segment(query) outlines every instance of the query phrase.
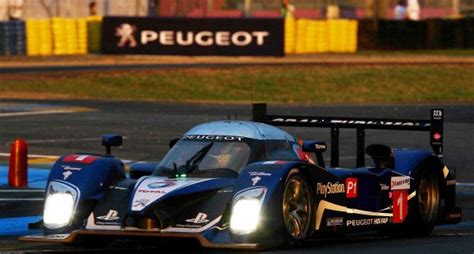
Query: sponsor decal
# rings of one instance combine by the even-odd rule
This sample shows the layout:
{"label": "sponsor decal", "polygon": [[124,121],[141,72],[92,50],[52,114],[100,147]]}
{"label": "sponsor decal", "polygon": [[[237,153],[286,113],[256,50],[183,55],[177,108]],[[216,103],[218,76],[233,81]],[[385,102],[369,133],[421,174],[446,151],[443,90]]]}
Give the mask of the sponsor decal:
{"label": "sponsor decal", "polygon": [[258,176],[253,177],[251,180],[252,182],[252,186],[255,186],[262,178]]}
{"label": "sponsor decal", "polygon": [[137,46],[137,42],[134,36],[134,32],[136,31],[136,27],[131,25],[127,23],[122,24],[116,28],[116,32],[115,35],[119,37],[120,37],[119,41],[117,44],[118,47],[122,48],[126,46],[133,48]]}
{"label": "sponsor decal", "polygon": [[398,190],[396,191],[392,191],[392,197],[393,217],[393,223],[403,223],[408,213],[408,191],[406,190]]}
{"label": "sponsor decal", "polygon": [[446,185],[449,186],[456,185],[456,180],[448,180],[450,181],[446,181]]}
{"label": "sponsor decal", "polygon": [[69,234],[52,234],[54,235],[49,235],[45,236],[45,239],[52,240],[63,240],[68,238],[69,236]]}
{"label": "sponsor decal", "polygon": [[165,179],[165,180],[154,182],[151,183],[146,186],[151,189],[156,189],[170,187],[176,185],[176,180],[169,179]]}
{"label": "sponsor decal", "polygon": [[138,199],[140,200],[135,200],[133,204],[133,207],[136,208],[142,208],[146,206],[149,202],[149,200],[147,199]]}
{"label": "sponsor decal", "polygon": [[[244,31],[237,31],[233,32],[229,31],[201,31],[197,32],[187,31],[180,31],[164,30],[160,31],[146,30],[142,30],[140,36],[140,43],[143,45],[149,44],[168,45],[191,46],[189,45],[206,46],[204,47],[213,46],[237,46],[241,47],[253,44],[260,46],[264,45],[266,40],[269,35],[269,31],[254,31],[250,32]],[[127,30],[128,33],[131,30]]]}
{"label": "sponsor decal", "polygon": [[98,216],[97,219],[107,221],[115,221],[120,219],[121,218],[116,215],[118,215],[118,211],[114,210],[110,209],[112,210],[109,210],[107,214],[103,216]]}
{"label": "sponsor decal", "polygon": [[374,225],[381,225],[389,223],[390,221],[388,217],[384,217],[380,218],[373,218],[365,219],[351,220],[347,220],[346,222],[346,226],[351,227],[367,226]]}
{"label": "sponsor decal", "polygon": [[188,219],[185,221],[190,223],[197,224],[201,224],[209,222],[209,220],[207,218],[208,215],[205,213],[199,212],[195,218]]}
{"label": "sponsor decal", "polygon": [[461,213],[451,213],[449,214],[448,215],[449,220],[450,219],[459,218],[461,217]]}
{"label": "sponsor decal", "polygon": [[346,194],[346,198],[357,198],[358,194],[358,185],[357,187],[358,179],[356,178],[347,178],[346,181],[346,185],[347,189]]}
{"label": "sponsor decal", "polygon": [[166,18],[140,17],[104,17],[101,32],[103,38],[110,38],[107,40],[103,40],[101,46],[102,53],[145,54],[190,55],[284,55],[284,20],[275,18],[267,19],[208,18],[193,19],[185,18],[176,18],[170,19]]}
{"label": "sponsor decal", "polygon": [[268,165],[281,165],[287,163],[284,161],[266,161],[261,164]]}
{"label": "sponsor decal", "polygon": [[327,218],[326,221],[326,226],[342,226],[343,224],[343,217],[335,217],[333,218]]}
{"label": "sponsor decal", "polygon": [[375,126],[379,125],[386,126],[407,126],[426,127],[431,126],[429,122],[427,123],[411,121],[401,121],[379,120],[365,120],[353,119],[355,120],[348,119],[326,118],[320,117],[322,118],[313,118],[309,117],[307,118],[276,118],[271,120],[272,122],[287,123],[294,123],[317,124],[323,124],[321,125],[328,124],[326,125],[335,124],[349,124],[354,125]]}
{"label": "sponsor decal", "polygon": [[167,192],[163,190],[156,190],[142,189],[138,189],[138,193],[151,193],[162,194],[166,194]]}
{"label": "sponsor decal", "polygon": [[388,184],[381,183],[380,185],[380,189],[383,191],[391,189],[390,188],[390,186],[386,185]]}
{"label": "sponsor decal", "polygon": [[316,151],[317,150],[326,150],[327,148],[327,146],[323,144],[315,144]]}
{"label": "sponsor decal", "polygon": [[85,155],[68,155],[70,156],[66,156],[63,160],[63,162],[70,162],[87,164],[91,164],[98,158],[97,156]]}
{"label": "sponsor decal", "polygon": [[248,172],[250,176],[271,176],[272,174],[273,173],[263,172]]}
{"label": "sponsor decal", "polygon": [[441,110],[433,110],[433,117],[442,117],[443,115],[443,111]]}
{"label": "sponsor decal", "polygon": [[433,135],[433,139],[436,141],[439,141],[442,137],[442,136],[439,132],[435,132]]}
{"label": "sponsor decal", "polygon": [[325,199],[327,196],[328,195],[335,194],[346,193],[345,187],[344,184],[338,182],[334,183],[330,182],[325,183],[327,184],[319,183],[317,183],[317,194],[320,195],[324,195]]}
{"label": "sponsor decal", "polygon": [[[132,199],[132,204],[137,204],[138,204],[140,200],[148,200],[148,203],[154,202],[160,199],[170,193],[176,190],[195,184],[202,183],[211,179],[205,178],[194,179],[190,178],[176,179],[171,179],[163,177],[159,177],[149,176],[137,183],[135,192]],[[134,211],[141,211],[144,207],[138,205],[134,206],[132,205],[131,210]],[[166,181],[171,180],[173,181]]]}
{"label": "sponsor decal", "polygon": [[232,136],[214,135],[186,135],[188,136],[184,136],[183,139],[194,140],[200,140],[219,141],[234,141],[241,142],[245,139],[242,137],[236,136]]}
{"label": "sponsor decal", "polygon": [[391,190],[401,190],[410,189],[410,177],[406,176],[397,176],[395,177],[391,177]]}
{"label": "sponsor decal", "polygon": [[70,166],[64,165],[62,166],[63,170],[66,170],[62,173],[63,177],[63,180],[65,180],[70,177],[73,173],[72,171],[79,171],[82,169],[80,168],[72,167]]}

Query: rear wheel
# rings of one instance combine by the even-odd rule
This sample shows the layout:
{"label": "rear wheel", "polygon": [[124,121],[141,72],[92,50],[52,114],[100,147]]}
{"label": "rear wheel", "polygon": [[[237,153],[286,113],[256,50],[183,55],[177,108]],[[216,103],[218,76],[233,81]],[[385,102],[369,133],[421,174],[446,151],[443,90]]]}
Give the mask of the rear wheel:
{"label": "rear wheel", "polygon": [[438,215],[440,198],[440,190],[439,186],[438,177],[435,170],[423,170],[420,175],[418,182],[417,189],[416,198],[411,212],[413,216],[413,227],[412,225],[413,232],[419,235],[428,235],[433,229],[436,223]]}
{"label": "rear wheel", "polygon": [[287,244],[292,245],[299,243],[307,236],[310,229],[312,214],[312,192],[308,179],[297,169],[290,170],[290,172],[285,182],[282,203],[282,211],[283,223],[287,233]]}

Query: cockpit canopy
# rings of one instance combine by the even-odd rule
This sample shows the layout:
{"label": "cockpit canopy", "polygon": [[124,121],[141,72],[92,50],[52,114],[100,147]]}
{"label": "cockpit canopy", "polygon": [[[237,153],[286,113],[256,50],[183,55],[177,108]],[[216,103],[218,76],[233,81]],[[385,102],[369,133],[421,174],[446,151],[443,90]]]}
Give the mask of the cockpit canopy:
{"label": "cockpit canopy", "polygon": [[189,131],[177,142],[163,159],[155,173],[159,174],[164,171],[176,176],[196,174],[220,169],[229,171],[230,170],[238,174],[242,168],[252,162],[270,160],[294,160],[299,159],[298,154],[299,147],[296,142],[295,138],[286,132],[273,126],[259,123],[240,121],[217,121],[199,125],[193,128]]}

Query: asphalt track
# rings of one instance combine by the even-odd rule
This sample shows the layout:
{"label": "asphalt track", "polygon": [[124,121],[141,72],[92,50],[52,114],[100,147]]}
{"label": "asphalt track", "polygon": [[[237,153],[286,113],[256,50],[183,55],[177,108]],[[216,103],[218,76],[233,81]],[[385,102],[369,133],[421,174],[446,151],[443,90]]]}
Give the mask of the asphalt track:
{"label": "asphalt track", "polygon": [[[45,155],[57,155],[81,151],[103,153],[104,149],[100,144],[100,135],[104,133],[119,133],[125,136],[124,146],[112,152],[121,158],[132,160],[159,160],[167,150],[169,140],[179,136],[194,125],[201,122],[226,118],[250,119],[251,105],[205,104],[178,104],[142,102],[66,101],[0,100],[0,154],[9,152],[9,143],[17,137],[25,138],[29,144],[30,154]],[[451,168],[456,168],[457,180],[462,183],[474,183],[474,173],[472,167],[474,160],[472,149],[474,142],[474,105],[408,105],[400,106],[384,105],[362,106],[345,105],[333,106],[303,106],[269,105],[269,112],[276,114],[298,114],[328,116],[352,116],[367,117],[428,119],[431,107],[441,107],[445,109],[445,160]],[[359,253],[474,253],[474,186],[463,184],[458,187],[458,204],[463,210],[464,215],[462,224],[438,227],[430,238],[394,239],[372,234],[358,235],[340,239],[327,239],[308,244],[299,249],[270,251],[277,253],[301,252],[306,253],[318,251],[328,253],[352,252]],[[16,240],[16,236],[0,236],[0,252],[9,251],[32,253],[39,252],[93,252],[128,253],[136,250],[145,253],[165,251],[182,253],[191,251],[221,253],[221,249],[213,251],[201,249],[192,244],[168,243],[121,241],[115,242],[103,249],[87,249],[62,245],[21,243]],[[382,143],[395,147],[417,147],[428,148],[428,133],[413,132],[373,131],[368,130],[366,144]],[[343,166],[353,166],[355,162],[355,132],[351,130],[341,130],[341,162]],[[289,128],[288,130],[300,138],[326,140],[329,144],[329,129],[301,129]],[[34,214],[28,214],[26,218],[16,218],[22,220],[35,220]],[[5,204],[5,210],[17,208],[15,204]],[[39,206],[37,213],[42,212]]]}

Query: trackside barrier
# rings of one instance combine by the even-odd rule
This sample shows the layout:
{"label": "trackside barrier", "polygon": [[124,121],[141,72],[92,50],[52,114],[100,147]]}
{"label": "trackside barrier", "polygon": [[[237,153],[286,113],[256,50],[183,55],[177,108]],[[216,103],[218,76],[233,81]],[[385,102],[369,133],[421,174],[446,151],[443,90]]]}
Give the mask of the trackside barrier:
{"label": "trackside barrier", "polygon": [[12,143],[11,148],[10,154],[9,165],[8,182],[10,187],[17,188],[23,188],[27,187],[27,177],[28,159],[27,161],[28,148],[27,143],[22,139],[17,139]]}
{"label": "trackside barrier", "polygon": [[320,53],[329,52],[352,53],[357,51],[357,21],[341,19],[317,20],[301,19],[295,20],[291,18],[287,18],[285,21],[285,53],[295,53],[299,54],[304,53]]}
{"label": "trackside barrier", "polygon": [[[27,19],[26,21],[27,55],[31,56],[44,55],[64,55],[87,54],[89,51],[89,37],[91,33],[89,31],[89,18],[80,18],[74,19],[57,17],[50,19]],[[100,27],[100,22],[98,26]]]}
{"label": "trackside barrier", "polygon": [[21,21],[12,21],[8,22],[0,22],[0,55],[25,55],[25,48],[26,44],[25,39],[25,22]]}

